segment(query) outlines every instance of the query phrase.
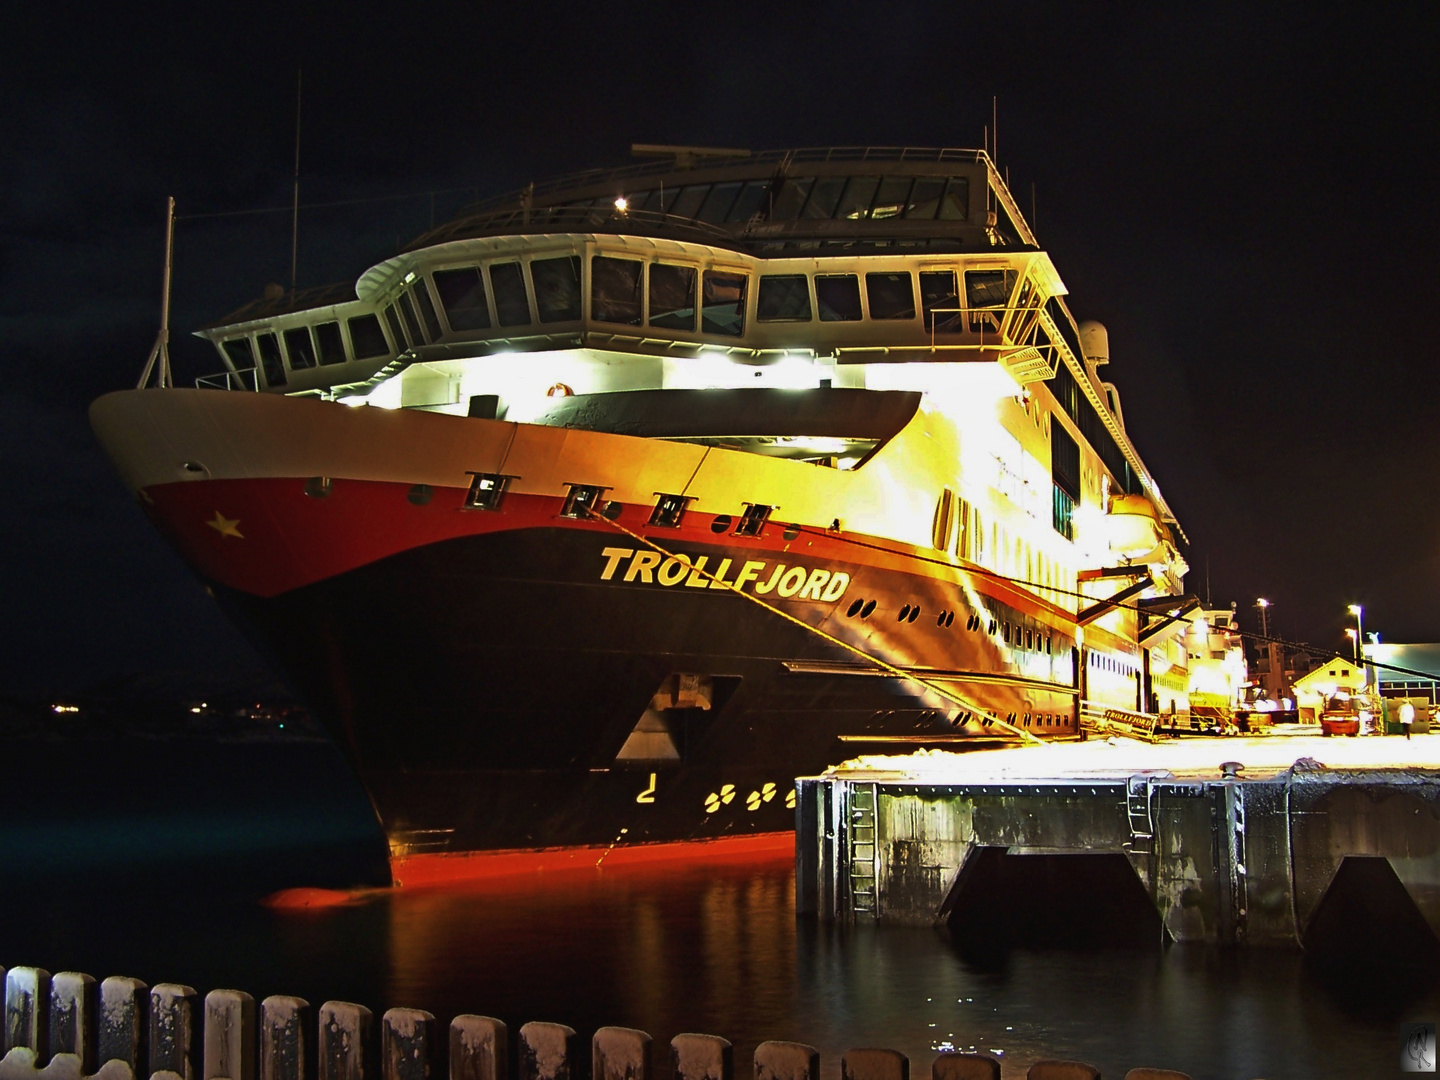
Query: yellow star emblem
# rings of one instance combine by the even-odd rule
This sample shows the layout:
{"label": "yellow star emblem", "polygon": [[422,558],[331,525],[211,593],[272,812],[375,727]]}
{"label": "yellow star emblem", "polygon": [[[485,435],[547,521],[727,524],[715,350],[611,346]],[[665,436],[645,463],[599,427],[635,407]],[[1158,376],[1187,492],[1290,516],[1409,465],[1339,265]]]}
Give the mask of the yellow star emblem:
{"label": "yellow star emblem", "polygon": [[214,529],[224,537],[244,538],[242,533],[238,530],[239,519],[229,519],[225,517],[217,510],[214,519],[206,522],[208,526]]}

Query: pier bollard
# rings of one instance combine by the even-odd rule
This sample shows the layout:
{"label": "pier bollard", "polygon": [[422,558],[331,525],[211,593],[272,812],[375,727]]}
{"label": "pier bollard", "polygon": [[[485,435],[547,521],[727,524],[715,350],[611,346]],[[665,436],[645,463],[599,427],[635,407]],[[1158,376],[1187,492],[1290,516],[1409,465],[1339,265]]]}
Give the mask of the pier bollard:
{"label": "pier bollard", "polygon": [[318,1021],[318,1080],[364,1080],[371,1060],[373,1015],[369,1009],[352,1003],[331,1001],[320,1006]]}
{"label": "pier bollard", "polygon": [[93,978],[86,973],[62,972],[52,976],[49,1006],[49,1051],[52,1058],[59,1054],[73,1055],[81,1072],[87,1076],[96,1069],[96,1005],[98,988]]}
{"label": "pier bollard", "polygon": [[718,1036],[696,1033],[681,1033],[672,1038],[671,1046],[674,1080],[733,1080],[733,1045],[727,1040]]}
{"label": "pier bollard", "polygon": [[842,1080],[909,1080],[910,1064],[907,1056],[895,1050],[880,1048],[853,1048],[842,1054],[841,1069]]}
{"label": "pier bollard", "polygon": [[651,1035],[635,1028],[613,1027],[598,1028],[592,1040],[592,1067],[591,1080],[650,1080],[650,1061]]}
{"label": "pier bollard", "polygon": [[508,1028],[502,1021],[486,1016],[466,1014],[455,1017],[451,1022],[449,1040],[449,1080],[508,1080]]}
{"label": "pier bollard", "polygon": [[168,1073],[186,1080],[194,1080],[194,1006],[197,995],[194,989],[185,985],[161,983],[150,989],[149,1058],[149,1072],[153,1080],[156,1073]]}
{"label": "pier bollard", "polygon": [[562,1024],[531,1021],[519,1029],[519,1080],[573,1080],[577,1075],[575,1065],[579,1058],[580,1043],[574,1030]]}
{"label": "pier bollard", "polygon": [[261,1080],[305,1080],[307,1048],[305,1032],[309,1025],[310,1006],[301,998],[276,995],[264,999],[260,1005],[259,1071]]}
{"label": "pier bollard", "polygon": [[255,1002],[250,994],[235,990],[217,989],[206,995],[204,1003],[203,1058],[203,1080],[255,1080]]}
{"label": "pier bollard", "polygon": [[436,1039],[436,1019],[431,1013],[420,1010],[404,1008],[391,1008],[382,1017],[382,1068],[384,1080],[429,1080],[431,1069],[431,1059]]}
{"label": "pier bollard", "polygon": [[778,1040],[762,1042],[756,1048],[754,1058],[755,1080],[819,1080],[819,1054],[815,1048],[806,1044]]}
{"label": "pier bollard", "polygon": [[48,1059],[48,1012],[50,989],[50,973],[44,969],[29,967],[19,967],[8,970],[5,977],[4,1028],[4,1050],[29,1049],[35,1067],[43,1067]]}
{"label": "pier bollard", "polygon": [[1001,1080],[1001,1065],[998,1059],[990,1055],[955,1052],[942,1052],[932,1064],[932,1080]]}
{"label": "pier bollard", "polygon": [[1101,1075],[1098,1069],[1086,1063],[1072,1060],[1056,1060],[1040,1060],[1031,1065],[1026,1075],[1028,1080],[1101,1080]]}
{"label": "pier bollard", "polygon": [[99,994],[98,1057],[102,1069],[109,1061],[121,1061],[138,1077],[146,1057],[148,985],[133,978],[112,976],[101,981]]}

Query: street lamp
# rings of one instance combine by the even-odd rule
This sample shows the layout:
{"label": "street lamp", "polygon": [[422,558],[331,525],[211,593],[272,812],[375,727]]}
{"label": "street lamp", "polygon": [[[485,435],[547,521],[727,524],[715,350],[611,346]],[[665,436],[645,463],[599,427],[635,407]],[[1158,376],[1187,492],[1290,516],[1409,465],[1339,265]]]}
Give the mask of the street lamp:
{"label": "street lamp", "polygon": [[1256,600],[1255,605],[1259,608],[1262,622],[1262,637],[1268,637],[1267,610],[1271,603],[1265,598],[1260,598]]}
{"label": "street lamp", "polygon": [[[1364,639],[1362,615],[1363,610],[1361,605],[1352,604],[1347,607],[1349,611],[1356,619],[1356,628],[1353,638],[1355,645],[1355,657],[1358,663],[1360,656],[1360,647]],[[1369,685],[1368,674],[1362,666],[1362,677],[1367,687]]]}

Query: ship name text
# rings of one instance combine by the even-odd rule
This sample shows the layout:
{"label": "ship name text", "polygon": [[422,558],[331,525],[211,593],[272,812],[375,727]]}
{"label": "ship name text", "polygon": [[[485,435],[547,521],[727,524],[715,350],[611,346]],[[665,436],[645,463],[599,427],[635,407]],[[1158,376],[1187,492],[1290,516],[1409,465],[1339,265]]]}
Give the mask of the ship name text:
{"label": "ship name text", "polygon": [[605,561],[599,580],[687,587],[738,591],[747,589],[757,595],[773,594],[783,597],[834,603],[843,596],[850,582],[850,575],[844,572],[761,560],[746,560],[735,569],[735,560],[723,557],[712,569],[707,565],[711,556],[664,555],[645,549],[606,547],[600,552]]}

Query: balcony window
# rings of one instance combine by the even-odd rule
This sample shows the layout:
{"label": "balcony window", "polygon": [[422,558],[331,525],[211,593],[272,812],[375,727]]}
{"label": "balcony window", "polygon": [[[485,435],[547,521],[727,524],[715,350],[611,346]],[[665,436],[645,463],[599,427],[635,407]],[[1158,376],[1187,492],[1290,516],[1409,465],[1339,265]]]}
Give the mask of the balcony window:
{"label": "balcony window", "polygon": [[748,278],[744,275],[715,271],[706,271],[703,278],[702,332],[728,336],[742,336],[744,332],[745,303]]}
{"label": "balcony window", "polygon": [[489,329],[491,324],[483,280],[479,267],[467,267],[459,269],[437,270],[432,275],[451,330],[455,332],[464,332]]}
{"label": "balcony window", "polygon": [[261,363],[267,386],[276,387],[285,385],[287,380],[281,356],[279,341],[274,333],[263,333],[256,336]]}
{"label": "balcony window", "polygon": [[291,370],[301,370],[315,367],[317,363],[313,345],[308,327],[294,327],[284,331],[284,339]]}
{"label": "balcony window", "polygon": [[913,319],[916,313],[913,281],[909,272],[893,273],[866,273],[866,287],[870,318],[875,319],[891,320],[896,319]]}
{"label": "balcony window", "polygon": [[815,275],[816,300],[821,321],[859,321],[862,317],[858,275]]}
{"label": "balcony window", "polygon": [[406,329],[412,342],[417,346],[425,343],[425,339],[422,335],[414,307],[409,293],[402,292],[398,299],[398,303]]}
{"label": "balcony window", "polygon": [[433,301],[423,276],[414,282],[413,289],[414,298],[426,330],[431,341],[436,341],[441,337],[442,331]]}
{"label": "balcony window", "polygon": [[494,298],[499,326],[527,326],[532,322],[521,264],[517,262],[493,264],[489,269],[492,294]]}
{"label": "balcony window", "polygon": [[688,267],[656,263],[649,267],[649,325],[653,327],[694,332],[696,324],[696,270]]}
{"label": "balcony window", "polygon": [[597,321],[634,326],[641,325],[643,290],[643,264],[639,261],[596,256],[591,260],[591,318]]}
{"label": "balcony window", "polygon": [[374,358],[385,355],[390,352],[378,316],[371,313],[347,319],[353,353],[357,360]]}
{"label": "balcony window", "polygon": [[919,275],[922,305],[926,330],[937,333],[955,333],[961,331],[961,314],[957,286],[957,274],[953,271],[921,271]]}
{"label": "balcony window", "polygon": [[577,321],[581,318],[580,256],[564,256],[556,258],[533,260],[530,269],[541,323]]}
{"label": "balcony window", "polygon": [[812,316],[808,279],[806,275],[764,275],[759,278],[757,305],[757,322],[809,321]]}
{"label": "balcony window", "polygon": [[347,359],[339,323],[334,321],[317,324],[313,329],[320,362],[323,366],[344,363]]}

